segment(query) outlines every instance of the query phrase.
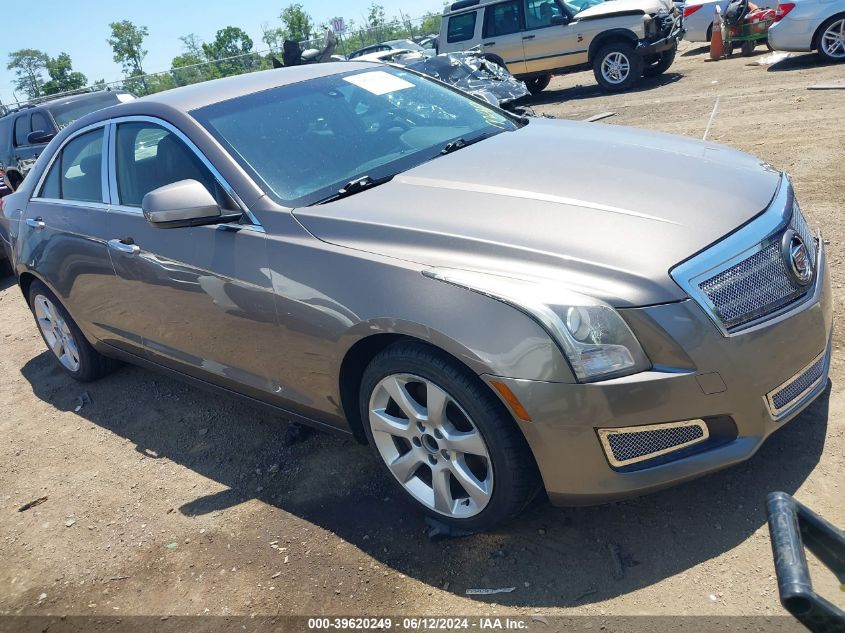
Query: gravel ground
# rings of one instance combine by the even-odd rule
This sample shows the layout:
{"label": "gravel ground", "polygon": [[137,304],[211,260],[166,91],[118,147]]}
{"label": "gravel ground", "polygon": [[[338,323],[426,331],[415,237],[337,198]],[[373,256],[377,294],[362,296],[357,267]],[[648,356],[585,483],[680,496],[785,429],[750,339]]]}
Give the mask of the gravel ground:
{"label": "gravel ground", "polygon": [[[443,543],[429,543],[421,518],[393,495],[368,448],[320,433],[285,447],[286,422],[140,369],[126,368],[95,384],[77,385],[54,367],[16,286],[8,279],[0,282],[0,405],[0,614],[207,614],[349,614],[678,615],[780,615],[764,510],[765,493],[785,489],[840,526],[845,526],[845,401],[838,385],[845,369],[842,318],[836,325],[831,390],[801,416],[774,435],[751,461],[737,467],[649,497],[594,508],[558,509],[539,503],[519,520],[491,533]],[[841,317],[845,223],[842,218],[845,92],[806,90],[813,82],[841,80],[844,66],[821,66],[813,55],[796,56],[774,67],[747,66],[761,56],[705,63],[705,49],[686,45],[669,73],[626,95],[600,94],[589,72],[559,78],[534,103],[538,111],[578,120],[606,110],[617,113],[605,123],[656,129],[701,138],[719,100],[708,138],[755,154],[792,175],[805,214],[826,233],[837,304]],[[466,596],[467,588],[515,587],[515,591],[489,596]],[[819,574],[819,588],[843,602],[833,578]],[[619,548],[625,576],[617,580],[611,549]],[[43,496],[46,501],[22,513],[18,506]],[[83,391],[91,400],[75,411]]]}

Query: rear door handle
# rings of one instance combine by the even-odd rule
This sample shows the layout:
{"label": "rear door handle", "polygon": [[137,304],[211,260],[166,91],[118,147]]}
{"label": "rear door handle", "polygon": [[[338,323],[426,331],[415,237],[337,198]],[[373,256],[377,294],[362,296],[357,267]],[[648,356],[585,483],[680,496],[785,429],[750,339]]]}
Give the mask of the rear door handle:
{"label": "rear door handle", "polygon": [[494,41],[489,41],[491,42],[486,42],[482,45],[486,47],[493,46],[497,43]]}
{"label": "rear door handle", "polygon": [[125,238],[121,239],[113,239],[108,241],[108,247],[122,253],[133,255],[140,253],[140,247],[134,243],[134,241],[130,238]]}
{"label": "rear door handle", "polygon": [[46,226],[46,224],[41,217],[38,217],[34,219],[29,218],[25,220],[28,226],[37,230],[43,230]]}
{"label": "rear door handle", "polygon": [[532,40],[537,36],[533,35],[529,35],[527,36],[523,36],[523,41],[528,40]]}

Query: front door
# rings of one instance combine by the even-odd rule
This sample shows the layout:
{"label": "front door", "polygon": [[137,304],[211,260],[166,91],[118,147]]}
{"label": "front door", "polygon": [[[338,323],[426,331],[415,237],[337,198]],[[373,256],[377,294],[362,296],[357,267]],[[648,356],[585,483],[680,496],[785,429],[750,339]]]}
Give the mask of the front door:
{"label": "front door", "polygon": [[524,36],[525,59],[527,72],[532,73],[558,69],[587,61],[587,48],[582,38],[570,24],[571,18],[557,0],[523,0],[526,29]]}
{"label": "front door", "polygon": [[263,230],[249,223],[176,228],[156,228],[147,222],[140,207],[145,194],[161,186],[190,178],[204,185],[224,209],[241,211],[217,173],[187,138],[164,122],[146,119],[118,121],[114,124],[110,152],[111,233],[110,252],[117,278],[114,294],[124,307],[126,315],[118,344],[129,351],[160,364],[225,387],[231,387],[258,398],[275,391],[267,377],[268,360],[281,352],[263,343],[276,334],[276,317]]}
{"label": "front door", "polygon": [[44,147],[43,143],[33,145],[28,140],[29,134],[34,131],[53,132],[53,126],[48,117],[41,111],[36,111],[31,113],[27,112],[20,114],[15,118],[13,126],[13,149],[12,164],[24,178],[35,163],[40,153]]}
{"label": "front door", "polygon": [[520,0],[510,0],[500,3],[486,6],[482,35],[483,53],[497,55],[504,60],[512,74],[519,75],[526,72],[523,38]]}

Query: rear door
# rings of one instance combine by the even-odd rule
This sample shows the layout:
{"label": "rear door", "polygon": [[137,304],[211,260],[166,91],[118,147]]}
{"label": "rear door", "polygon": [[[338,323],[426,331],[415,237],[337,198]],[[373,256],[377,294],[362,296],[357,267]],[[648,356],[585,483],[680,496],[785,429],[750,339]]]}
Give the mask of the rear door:
{"label": "rear door", "polygon": [[569,25],[570,17],[560,2],[556,0],[522,0],[526,28],[523,36],[526,68],[529,73],[540,72],[564,67],[587,61],[587,49],[582,38],[574,27]]}
{"label": "rear door", "polygon": [[526,74],[525,55],[523,45],[523,25],[521,4],[523,0],[506,0],[508,1],[486,6],[484,13],[484,21],[482,35],[482,45],[484,53],[496,54],[504,60],[512,74],[517,75]]}
{"label": "rear door", "polygon": [[277,358],[281,351],[266,343],[277,335],[277,324],[263,229],[245,218],[243,223],[166,229],[150,225],[140,209],[145,194],[161,186],[190,178],[203,184],[223,208],[232,211],[245,210],[220,174],[184,134],[166,122],[148,117],[131,117],[113,122],[110,152],[110,252],[118,280],[112,294],[124,308],[126,317],[115,331],[115,344],[147,359],[189,375],[260,398],[275,390],[267,377],[268,359]]}
{"label": "rear door", "polygon": [[89,338],[108,339],[115,319],[120,317],[121,307],[115,304],[110,293],[114,276],[106,244],[108,233],[107,195],[104,160],[107,134],[105,124],[97,124],[72,135],[53,157],[25,210],[19,236],[22,261],[49,285]]}

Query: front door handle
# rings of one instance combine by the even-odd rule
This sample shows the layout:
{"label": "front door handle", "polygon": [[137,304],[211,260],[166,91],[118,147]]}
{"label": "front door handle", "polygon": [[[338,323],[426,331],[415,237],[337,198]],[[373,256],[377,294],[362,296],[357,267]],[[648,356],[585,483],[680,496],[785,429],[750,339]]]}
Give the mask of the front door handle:
{"label": "front door handle", "polygon": [[133,242],[132,238],[125,238],[121,239],[113,239],[108,241],[108,247],[122,253],[133,255],[140,253],[140,247]]}
{"label": "front door handle", "polygon": [[40,216],[32,220],[31,218],[26,219],[26,223],[28,226],[37,230],[43,230],[46,226],[46,224]]}
{"label": "front door handle", "polygon": [[497,43],[494,41],[489,41],[491,42],[486,42],[482,45],[486,47],[493,46]]}
{"label": "front door handle", "polygon": [[527,36],[523,36],[523,41],[530,40],[532,40],[537,36],[533,35],[529,35]]}

